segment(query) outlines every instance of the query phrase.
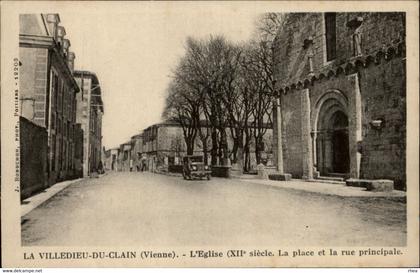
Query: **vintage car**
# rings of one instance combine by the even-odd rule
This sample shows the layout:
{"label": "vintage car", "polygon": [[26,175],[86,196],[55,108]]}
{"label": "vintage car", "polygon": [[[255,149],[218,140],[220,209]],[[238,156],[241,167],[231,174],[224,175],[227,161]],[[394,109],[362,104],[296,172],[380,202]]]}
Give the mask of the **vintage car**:
{"label": "vintage car", "polygon": [[209,181],[211,177],[211,170],[209,166],[204,163],[204,161],[203,156],[185,156],[183,159],[183,175],[184,179],[202,178],[206,177]]}

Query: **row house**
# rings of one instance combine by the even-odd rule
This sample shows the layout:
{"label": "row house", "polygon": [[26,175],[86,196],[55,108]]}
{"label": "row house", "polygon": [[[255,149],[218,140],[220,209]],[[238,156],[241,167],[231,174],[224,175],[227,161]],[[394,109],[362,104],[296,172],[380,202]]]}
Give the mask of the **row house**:
{"label": "row house", "polygon": [[144,159],[143,148],[142,134],[138,134],[131,137],[130,141],[120,145],[118,148],[107,149],[104,153],[104,166],[106,170],[117,171],[139,171],[143,170],[142,167],[146,165],[141,163]]}
{"label": "row house", "polygon": [[132,156],[132,140],[120,145],[119,149],[118,158],[118,165],[117,170],[120,171],[133,171],[134,168]]}
{"label": "row house", "polygon": [[[167,121],[159,123],[150,126],[143,131],[142,140],[143,145],[142,150],[142,161],[144,165],[143,169],[153,172],[160,171],[167,171],[169,165],[176,165],[181,164],[181,160],[182,156],[186,155],[186,148],[182,128],[179,123],[172,121]],[[201,154],[197,146],[194,150],[195,154]]]}
{"label": "row house", "polygon": [[368,13],[359,12],[355,13],[296,13],[286,14],[282,27],[277,34],[273,47],[274,53],[277,106],[274,116],[275,124],[275,150],[279,173],[290,173],[293,177],[311,180],[326,177],[358,180],[363,179],[373,180],[378,179],[394,180],[396,189],[405,189],[406,171],[406,71],[405,42],[405,13]]}
{"label": "row house", "polygon": [[100,168],[102,157],[102,119],[104,112],[104,107],[103,105],[101,87],[98,78],[95,73],[88,71],[74,71],[74,77],[79,87],[81,92],[78,93],[76,98],[77,102],[77,115],[76,119],[78,123],[80,123],[84,132],[83,139],[84,148],[83,169],[83,176],[88,176],[93,173],[97,173]]}
{"label": "row house", "polygon": [[[74,66],[75,54],[70,51],[70,41],[65,38],[66,33],[64,27],[60,25],[60,18],[58,14],[20,14],[19,19],[19,26],[20,84],[19,93],[21,118],[45,130],[47,139],[46,144],[47,161],[45,166],[47,181],[46,186],[53,184],[58,181],[76,177],[80,171],[76,163],[75,154],[81,154],[76,150],[81,148],[76,141],[80,132],[77,128],[76,113],[77,109],[76,96],[80,90],[74,78]],[[33,146],[30,139],[21,139],[22,148]],[[32,164],[32,167],[22,165],[22,172],[27,167],[28,173],[35,170],[36,166]],[[36,149],[36,145],[29,149]]]}
{"label": "row house", "polygon": [[118,169],[118,162],[119,148],[114,148],[106,150],[106,157],[104,163],[105,170],[117,171]]}
{"label": "row house", "polygon": [[143,133],[141,133],[131,137],[131,142],[132,146],[131,153],[131,158],[133,161],[134,170],[138,171],[145,170],[146,166],[146,158],[144,153],[143,152]]}

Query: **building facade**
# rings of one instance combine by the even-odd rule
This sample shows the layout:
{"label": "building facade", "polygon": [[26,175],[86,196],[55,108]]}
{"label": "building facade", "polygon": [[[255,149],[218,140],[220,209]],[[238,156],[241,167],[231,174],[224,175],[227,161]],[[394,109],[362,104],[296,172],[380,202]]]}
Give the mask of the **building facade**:
{"label": "building facade", "polygon": [[[186,146],[181,125],[175,122],[168,121],[166,122],[158,123],[150,126],[144,130],[142,139],[143,143],[142,156],[142,160],[145,165],[144,169],[152,172],[161,171],[168,171],[168,166],[181,164],[181,160],[182,156],[186,155]],[[194,154],[202,154],[202,151],[195,144]]]}
{"label": "building facade", "polygon": [[118,170],[121,171],[133,171],[134,169],[133,161],[132,156],[132,152],[133,144],[131,140],[121,145],[120,145],[119,149],[118,160]]}
{"label": "building facade", "polygon": [[118,162],[119,148],[111,148],[113,149],[109,149],[104,152],[104,167],[105,171],[118,171]]}
{"label": "building facade", "polygon": [[75,54],[69,51],[70,41],[65,38],[66,33],[64,27],[60,25],[60,18],[58,14],[21,14],[19,18],[20,28],[19,38],[20,70],[20,106],[21,116],[33,123],[46,129],[48,138],[47,143],[47,168],[49,185],[62,180],[77,177],[75,158],[77,133],[76,110],[76,96],[79,92],[79,88],[73,76]]}
{"label": "building facade", "polygon": [[131,158],[133,161],[134,168],[137,172],[138,171],[144,170],[145,161],[145,157],[143,153],[143,135],[142,133],[132,136],[131,139],[132,146],[131,153]]}
{"label": "building facade", "polygon": [[88,176],[92,173],[97,172],[102,158],[101,156],[102,150],[102,117],[104,113],[104,108],[103,106],[101,88],[98,79],[95,73],[87,71],[75,71],[74,76],[81,91],[77,96],[77,122],[80,123],[84,133],[83,141],[84,145],[83,171],[84,177]]}
{"label": "building facade", "polygon": [[405,189],[406,121],[406,73],[405,50],[405,13],[295,13],[286,15],[283,26],[279,31],[274,43],[275,77],[277,81],[277,106],[275,116],[275,150],[278,155],[282,155],[284,172],[300,178],[310,179],[325,176],[365,179],[392,179],[397,189]]}

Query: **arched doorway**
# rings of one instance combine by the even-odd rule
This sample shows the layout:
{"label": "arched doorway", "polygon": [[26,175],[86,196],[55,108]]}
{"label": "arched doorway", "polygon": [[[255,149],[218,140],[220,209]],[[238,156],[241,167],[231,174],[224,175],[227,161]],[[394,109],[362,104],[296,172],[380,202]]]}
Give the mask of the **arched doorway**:
{"label": "arched doorway", "polygon": [[318,116],[316,122],[315,139],[314,144],[315,166],[320,175],[325,176],[348,176],[350,169],[349,136],[349,124],[346,100],[338,98],[336,95],[330,95],[320,102]]}
{"label": "arched doorway", "polygon": [[332,136],[332,150],[333,154],[332,167],[332,173],[342,173],[344,174],[349,173],[350,162],[349,157],[349,146],[348,123],[348,119],[346,115],[341,111],[337,111],[332,118],[332,126],[331,130]]}

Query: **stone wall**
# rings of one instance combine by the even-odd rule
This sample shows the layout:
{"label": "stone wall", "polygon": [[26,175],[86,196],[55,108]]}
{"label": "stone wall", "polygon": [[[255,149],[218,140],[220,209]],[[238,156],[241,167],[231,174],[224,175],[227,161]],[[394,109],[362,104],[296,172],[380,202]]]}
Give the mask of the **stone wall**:
{"label": "stone wall", "polygon": [[47,113],[49,99],[47,91],[48,75],[47,71],[48,55],[48,49],[42,48],[32,48],[20,47],[19,50],[20,60],[22,64],[20,68],[20,99],[21,115],[40,126],[46,127],[47,125],[48,111]]}
{"label": "stone wall", "polygon": [[295,107],[301,104],[299,92],[291,92],[286,95],[282,96],[281,105],[282,103],[282,116],[283,124],[282,128],[283,134],[283,147],[284,169],[286,172],[292,174],[293,177],[301,177],[303,173],[302,160],[302,146],[301,137],[302,133],[301,128],[301,111],[300,107]]}
{"label": "stone wall", "polygon": [[32,195],[38,191],[42,190],[48,186],[47,171],[47,133],[46,129],[31,122],[24,117],[20,117],[20,161],[21,167],[20,172],[21,198],[24,199]]}
{"label": "stone wall", "polygon": [[213,177],[217,177],[230,178],[231,176],[231,167],[229,166],[212,166],[211,169],[211,176]]}
{"label": "stone wall", "polygon": [[[361,177],[369,179],[377,179],[382,178],[394,180],[395,187],[399,189],[405,189],[406,171],[405,165],[406,163],[406,66],[405,59],[399,58],[395,58],[389,61],[384,60],[378,65],[372,64],[365,69],[360,70],[361,81],[360,86],[363,100],[362,113],[363,133],[361,169]],[[373,120],[379,120],[383,121],[382,128],[376,129],[369,123]]]}
{"label": "stone wall", "polygon": [[82,129],[80,124],[76,124],[74,134],[75,134],[74,138],[75,146],[74,160],[75,164],[75,176],[78,177],[83,177],[83,161],[84,155],[83,157],[84,150],[83,143],[84,133]]}
{"label": "stone wall", "polygon": [[309,51],[303,47],[304,40],[312,36],[313,42],[313,64],[314,72],[320,71],[328,67],[340,65],[346,62],[349,58],[353,57],[352,42],[353,31],[346,25],[348,21],[358,17],[363,18],[363,22],[360,28],[361,34],[362,53],[365,55],[375,54],[379,49],[386,48],[405,40],[405,13],[337,13],[336,18],[337,47],[336,52],[337,58],[330,62],[326,62],[325,49],[325,40],[324,17],[324,13],[293,13],[287,15],[283,26],[279,32],[275,40],[274,45],[276,49],[274,53],[275,67],[275,73],[282,76],[277,79],[280,87],[310,78],[308,75],[309,69],[307,60]]}
{"label": "stone wall", "polygon": [[[373,64],[358,71],[362,106],[362,132],[360,178],[377,179],[381,178],[394,180],[396,188],[405,189],[405,177],[406,122],[405,61],[401,58],[396,58],[389,61],[383,60],[383,64]],[[302,173],[302,166],[301,119],[301,108],[292,106],[301,104],[299,94],[303,90],[294,90],[282,96],[283,136],[284,167],[286,172],[290,173],[295,177],[300,177]],[[317,103],[323,95],[330,91],[339,92],[348,100],[352,95],[353,87],[345,74],[317,81],[310,87],[312,131],[316,130],[315,121]],[[378,130],[371,125],[372,120],[383,120],[382,128]],[[351,115],[349,119],[355,119]]]}

